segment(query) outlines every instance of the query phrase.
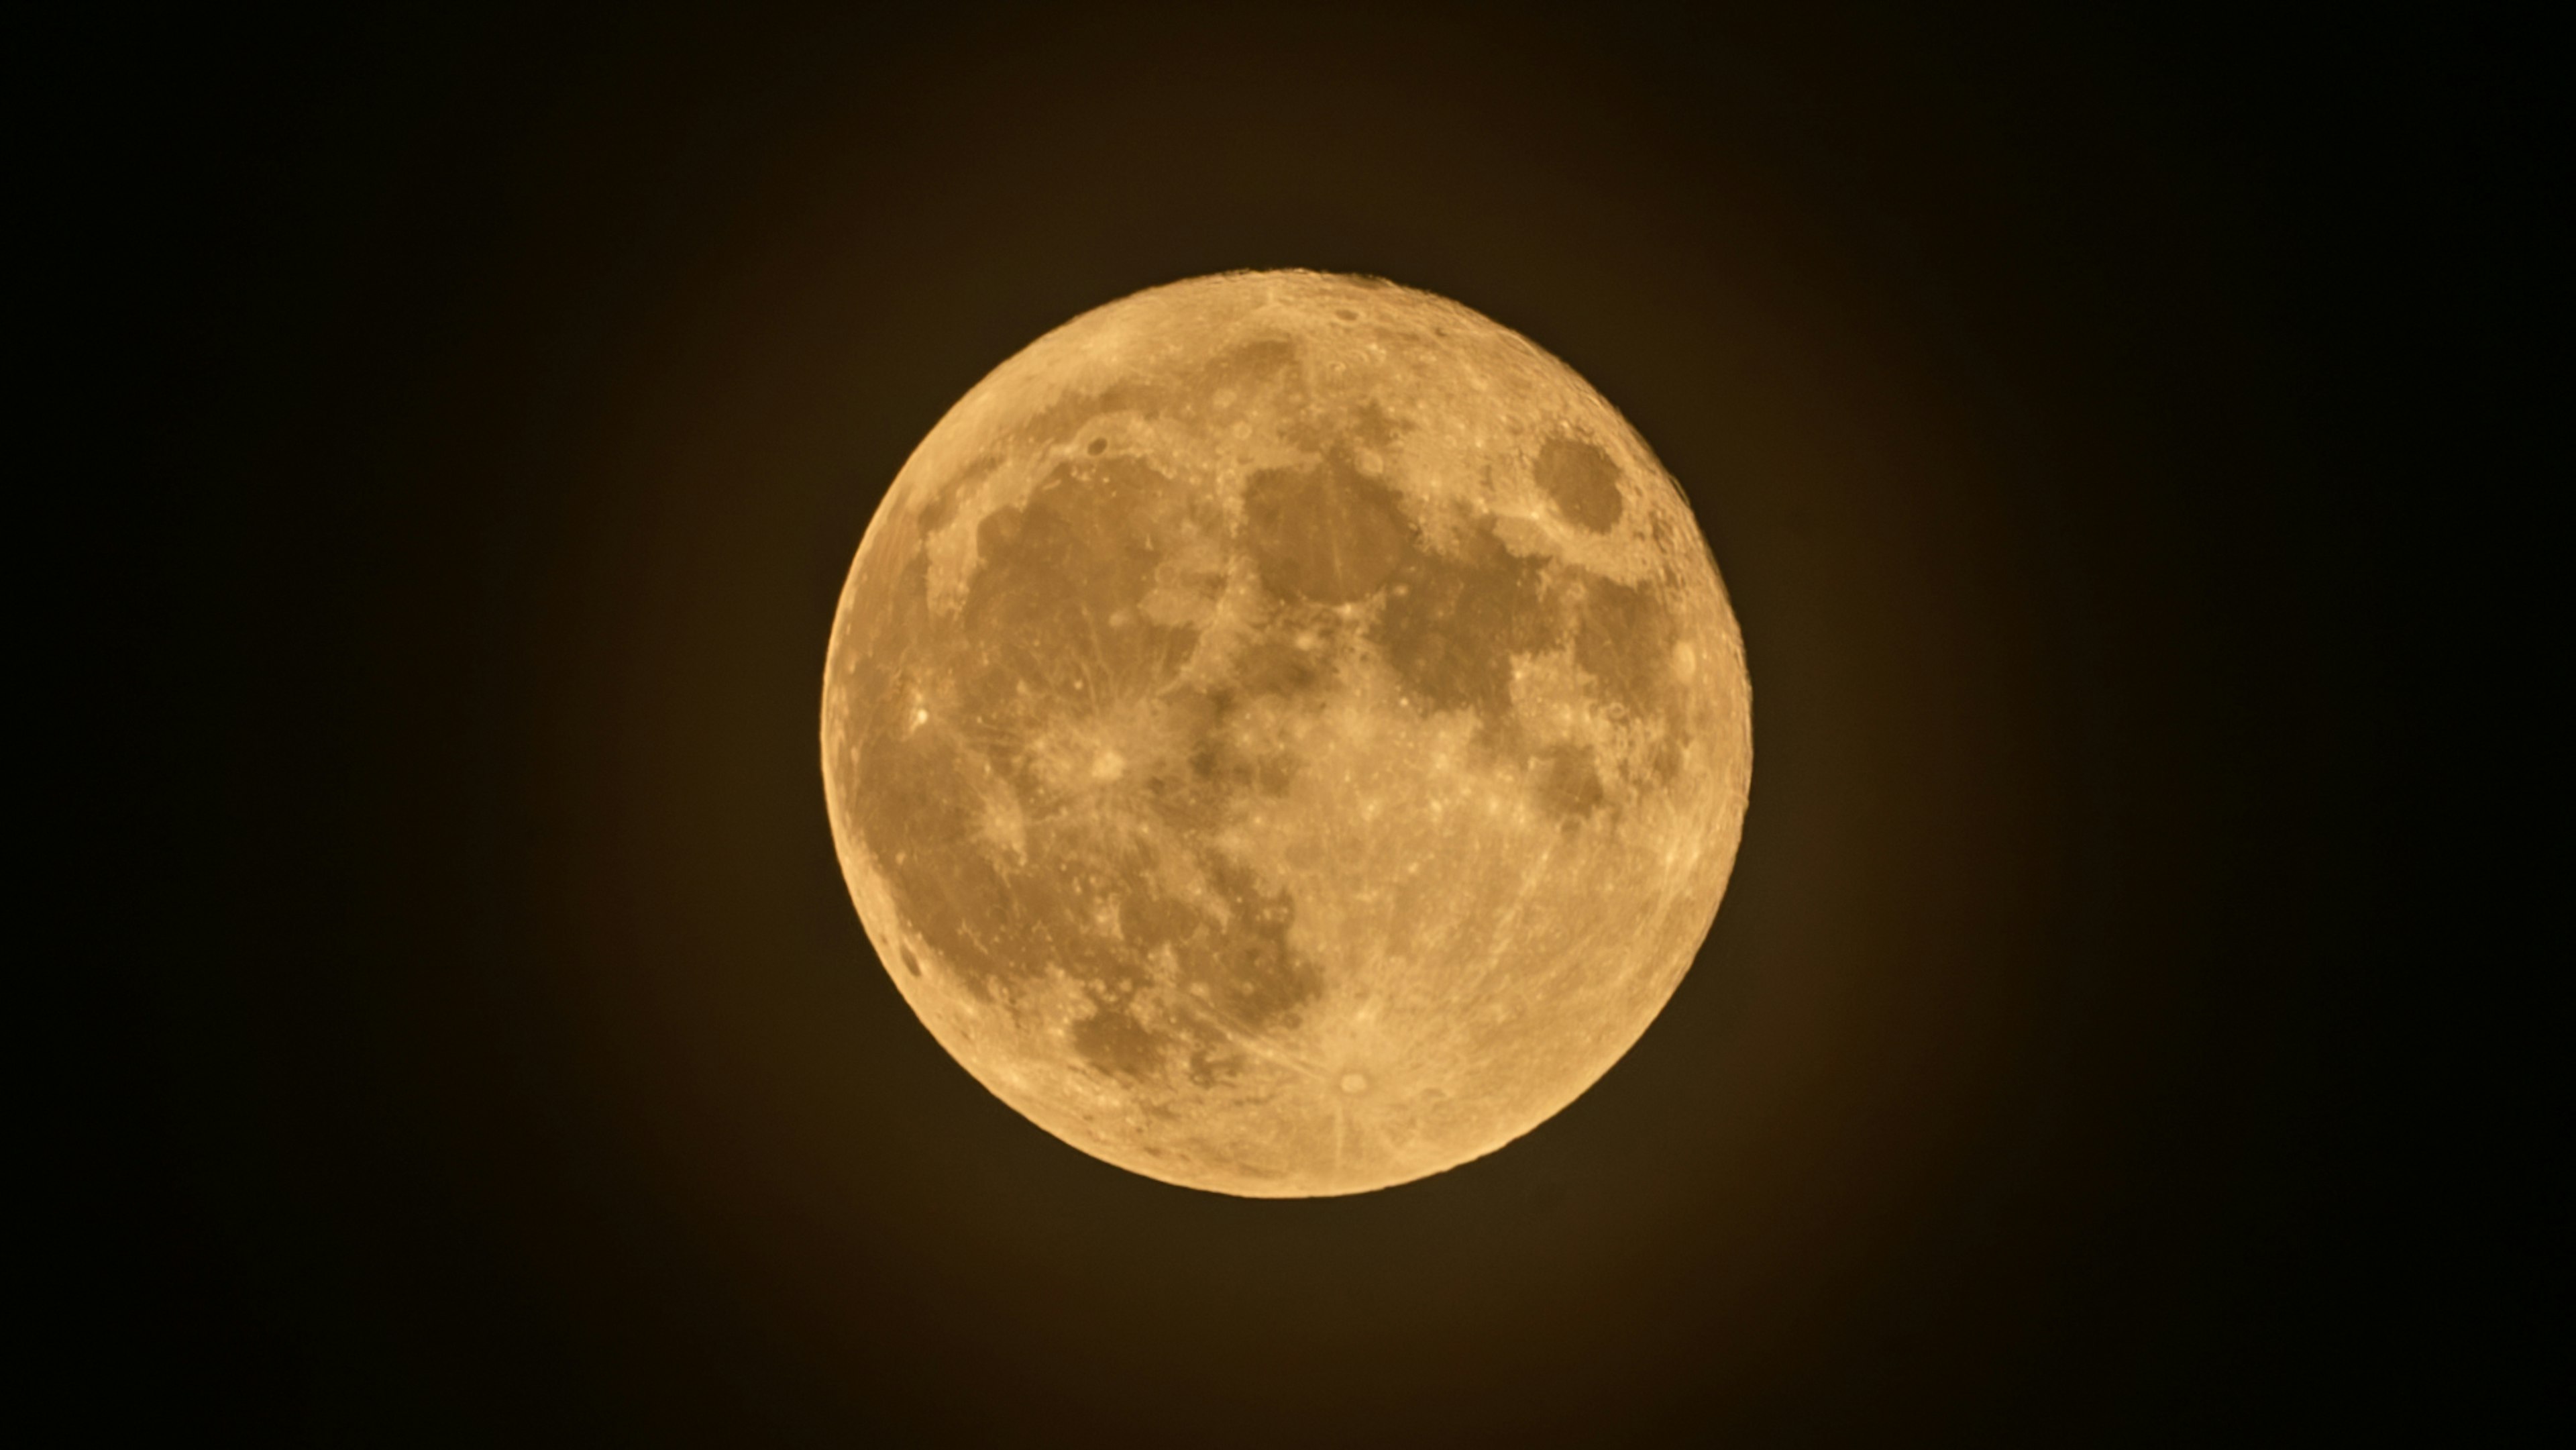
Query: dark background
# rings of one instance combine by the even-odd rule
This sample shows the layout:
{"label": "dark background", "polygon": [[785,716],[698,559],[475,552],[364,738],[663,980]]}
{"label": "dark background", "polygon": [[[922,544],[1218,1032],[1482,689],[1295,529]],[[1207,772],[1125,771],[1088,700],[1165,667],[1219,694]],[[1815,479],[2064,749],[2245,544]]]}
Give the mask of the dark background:
{"label": "dark background", "polygon": [[[174,546],[150,643],[186,746],[147,771],[150,815],[174,833],[137,996],[136,1123],[98,1179],[137,1220],[100,1345],[131,1367],[112,1410],[324,1444],[2165,1444],[2387,1426],[2435,1401],[2403,1320],[2397,1169],[2373,1166],[2411,1098],[2373,1031],[2420,883],[2401,832],[2414,623],[2400,504],[2437,458],[2420,425],[2508,405],[2442,384],[2483,272],[2423,282],[2485,178],[2453,100],[2482,61],[2363,7],[2325,34],[2243,9],[1579,5],[475,12],[460,6],[114,35],[87,111],[147,223],[118,234],[153,345],[131,432]],[[1561,355],[1625,410],[1693,497],[1748,639],[1758,767],[1737,875],[1697,966],[1645,1040],[1589,1095],[1508,1151],[1412,1186],[1340,1201],[1247,1202],[1169,1188],[1092,1161],[1017,1118],[942,1055],[874,963],[835,866],[816,758],[820,662],[840,580],[882,489],[947,405],[1016,348],[1084,309],[1165,280],[1270,265],[1371,272],[1464,301]]]}

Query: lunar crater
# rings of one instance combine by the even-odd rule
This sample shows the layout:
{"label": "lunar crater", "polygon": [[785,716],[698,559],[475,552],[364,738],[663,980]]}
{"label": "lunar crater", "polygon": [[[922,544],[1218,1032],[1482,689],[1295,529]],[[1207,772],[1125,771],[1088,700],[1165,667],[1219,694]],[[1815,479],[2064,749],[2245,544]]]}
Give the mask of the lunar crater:
{"label": "lunar crater", "polygon": [[1266,1197],[1361,1191],[1435,1172],[1505,1144],[1578,1095],[1641,1034],[1698,949],[1730,869],[1750,771],[1749,699],[1734,622],[1688,504],[1614,409],[1527,341],[1451,302],[1387,285],[1304,272],[1202,278],[1116,302],[1049,334],[980,383],[920,446],[880,508],[846,584],[826,671],[823,763],[836,840],[871,939],[899,943],[892,979],[950,1053],[1007,1102],[1085,1151],[1169,1182]]}

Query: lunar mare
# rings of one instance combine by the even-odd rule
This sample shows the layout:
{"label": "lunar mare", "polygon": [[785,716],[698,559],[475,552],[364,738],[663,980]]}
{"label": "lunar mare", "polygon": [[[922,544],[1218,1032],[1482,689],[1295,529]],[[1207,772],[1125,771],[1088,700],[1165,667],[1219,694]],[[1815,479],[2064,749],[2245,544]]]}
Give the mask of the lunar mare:
{"label": "lunar mare", "polygon": [[1368,278],[1274,271],[1200,278],[1140,293],[1082,315],[1011,357],[954,406],[906,463],[867,530],[841,596],[826,665],[821,748],[831,825],[858,914],[897,987],[940,1043],[987,1088],[1051,1133],[1104,1160],[1172,1184],[1265,1198],[1353,1193],[1418,1179],[1503,1147],[1580,1096],[1639,1038],[1683,977],[1712,923],[1740,838],[1751,764],[1749,689],[1738,630],[1689,504],[1635,431],[1573,371],[1515,333],[1453,302]]}

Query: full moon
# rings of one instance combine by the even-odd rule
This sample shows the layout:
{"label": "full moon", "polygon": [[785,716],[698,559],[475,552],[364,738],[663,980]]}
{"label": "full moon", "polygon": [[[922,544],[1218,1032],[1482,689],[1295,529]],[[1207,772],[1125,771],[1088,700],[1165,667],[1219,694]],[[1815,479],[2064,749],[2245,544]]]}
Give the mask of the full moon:
{"label": "full moon", "polygon": [[1518,334],[1457,303],[1366,277],[1282,270],[1203,277],[1141,292],[1074,318],[1003,363],[951,409],[910,456],[867,529],[840,597],[826,664],[820,739],[830,821],[849,890],[880,960],[929,1031],[980,1083],[1053,1135],[1107,1162],[1171,1184],[1261,1198],[1347,1194],[1406,1183],[1500,1149],[1566,1107],[1636,1043],[1685,975],[1712,922],[1741,838],[1751,759],[1749,688],[1739,630],[1689,503],[1635,430],[1574,371]]}

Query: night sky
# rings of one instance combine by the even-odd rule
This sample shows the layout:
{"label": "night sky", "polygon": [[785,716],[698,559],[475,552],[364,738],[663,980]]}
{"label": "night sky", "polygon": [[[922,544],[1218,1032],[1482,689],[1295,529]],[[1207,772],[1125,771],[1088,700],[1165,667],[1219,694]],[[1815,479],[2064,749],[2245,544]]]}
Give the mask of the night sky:
{"label": "night sky", "polygon": [[[2393,1096],[2363,1030],[2411,899],[2387,784],[2411,745],[2392,673],[2425,643],[2398,579],[2397,484],[2422,458],[2387,339],[2419,321],[2395,274],[2442,206],[2386,200],[2442,181],[2408,118],[2400,35],[2159,8],[1589,5],[1058,8],[951,5],[822,11],[419,12],[123,38],[155,229],[135,237],[166,300],[150,430],[178,552],[163,617],[189,758],[155,799],[187,841],[138,1007],[135,1290],[129,1409],[322,1445],[2072,1445],[2260,1440],[2389,1413],[2369,1145]],[[816,742],[823,653],[841,580],[884,487],[951,402],[1025,342],[1094,305],[1183,276],[1278,265],[1378,274],[1477,308],[1565,359],[1627,414],[1692,498],[1744,630],[1755,701],[1752,803],[1733,881],[1696,966],[1644,1040],[1587,1096],[1508,1150],[1412,1186],[1342,1200],[1253,1202],[1171,1188],[1085,1158],[993,1099],[935,1046],[876,963],[843,887],[825,817]]]}

